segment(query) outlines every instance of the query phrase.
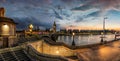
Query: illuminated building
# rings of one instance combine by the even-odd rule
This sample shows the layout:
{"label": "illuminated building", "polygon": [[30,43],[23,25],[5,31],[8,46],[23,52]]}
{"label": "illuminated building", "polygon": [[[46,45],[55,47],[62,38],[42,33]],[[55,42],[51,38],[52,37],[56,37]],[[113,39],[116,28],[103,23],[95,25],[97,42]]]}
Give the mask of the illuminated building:
{"label": "illuminated building", "polygon": [[32,32],[33,30],[33,25],[31,23],[29,26],[29,32]]}
{"label": "illuminated building", "polygon": [[9,42],[10,42],[9,39],[10,37],[14,37],[16,34],[16,24],[13,20],[13,19],[5,17],[4,14],[5,16],[5,9],[4,8],[0,8],[0,36],[3,37],[3,41],[0,41],[1,44],[2,42],[3,46],[8,47],[9,45],[8,41]]}

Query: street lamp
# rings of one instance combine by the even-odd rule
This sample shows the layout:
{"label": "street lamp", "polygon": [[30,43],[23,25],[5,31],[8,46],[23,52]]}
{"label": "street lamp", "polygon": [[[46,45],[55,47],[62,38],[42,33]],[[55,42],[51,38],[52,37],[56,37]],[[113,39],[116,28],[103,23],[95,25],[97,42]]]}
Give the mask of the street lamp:
{"label": "street lamp", "polygon": [[116,41],[117,32],[113,33],[115,34],[115,39]]}
{"label": "street lamp", "polygon": [[103,32],[101,32],[101,36],[102,34],[101,38],[101,42],[103,42],[103,37],[104,39]]}
{"label": "street lamp", "polygon": [[105,34],[105,21],[107,18],[106,16],[103,20],[103,32],[100,34],[102,35],[101,38],[101,42],[104,42]]}
{"label": "street lamp", "polygon": [[107,21],[104,21],[108,18],[106,16],[103,20],[103,34],[105,38],[105,22]]}
{"label": "street lamp", "polygon": [[74,37],[75,33],[72,33],[73,37],[72,46],[75,46]]}

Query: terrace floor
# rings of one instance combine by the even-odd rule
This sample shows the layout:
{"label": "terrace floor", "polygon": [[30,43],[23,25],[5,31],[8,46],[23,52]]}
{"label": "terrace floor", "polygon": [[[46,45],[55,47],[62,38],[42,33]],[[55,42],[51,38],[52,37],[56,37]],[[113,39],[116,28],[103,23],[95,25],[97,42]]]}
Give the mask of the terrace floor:
{"label": "terrace floor", "polygon": [[79,49],[75,50],[76,53],[80,61],[120,61],[120,41],[117,41],[110,43],[97,47],[83,49]]}

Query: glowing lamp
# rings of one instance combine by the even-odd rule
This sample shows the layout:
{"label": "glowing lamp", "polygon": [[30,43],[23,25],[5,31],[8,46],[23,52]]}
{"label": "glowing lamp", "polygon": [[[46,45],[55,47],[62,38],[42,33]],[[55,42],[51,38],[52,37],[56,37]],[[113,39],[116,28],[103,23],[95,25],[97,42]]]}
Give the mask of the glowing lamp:
{"label": "glowing lamp", "polygon": [[76,33],[72,33],[73,37],[75,34]]}

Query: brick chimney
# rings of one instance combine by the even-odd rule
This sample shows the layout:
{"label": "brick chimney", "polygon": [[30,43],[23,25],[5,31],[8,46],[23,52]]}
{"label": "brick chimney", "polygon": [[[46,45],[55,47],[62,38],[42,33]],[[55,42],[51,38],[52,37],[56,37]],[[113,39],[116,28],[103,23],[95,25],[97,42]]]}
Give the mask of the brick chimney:
{"label": "brick chimney", "polygon": [[2,6],[0,9],[0,17],[5,17],[5,10]]}

